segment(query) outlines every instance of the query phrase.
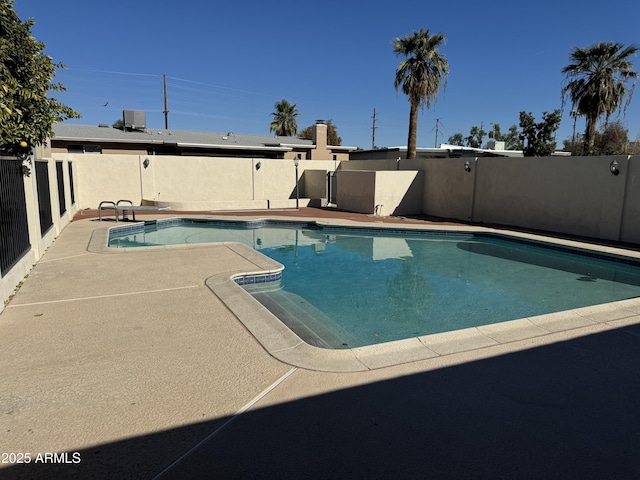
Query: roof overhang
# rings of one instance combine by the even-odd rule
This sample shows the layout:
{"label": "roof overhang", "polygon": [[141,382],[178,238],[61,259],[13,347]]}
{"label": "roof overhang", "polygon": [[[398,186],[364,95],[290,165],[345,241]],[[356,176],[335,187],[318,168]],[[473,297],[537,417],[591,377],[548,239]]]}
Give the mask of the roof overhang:
{"label": "roof overhang", "polygon": [[327,149],[332,150],[355,151],[356,149],[357,151],[357,147],[347,146],[337,146],[329,145],[328,144]]}
{"label": "roof overhang", "polygon": [[227,149],[242,150],[275,151],[291,151],[292,148],[281,146],[271,146],[245,145],[213,144],[187,143],[182,143],[174,143],[179,147],[203,148],[216,149]]}
{"label": "roof overhang", "polygon": [[276,145],[280,146],[285,147],[292,149],[296,148],[297,149],[316,149],[316,145],[295,144],[288,144],[282,143]]}
{"label": "roof overhang", "polygon": [[162,144],[166,142],[162,139],[120,139],[108,138],[86,137],[77,137],[59,136],[55,135],[57,136],[52,137],[51,141],[81,142],[104,143],[128,143],[151,144]]}

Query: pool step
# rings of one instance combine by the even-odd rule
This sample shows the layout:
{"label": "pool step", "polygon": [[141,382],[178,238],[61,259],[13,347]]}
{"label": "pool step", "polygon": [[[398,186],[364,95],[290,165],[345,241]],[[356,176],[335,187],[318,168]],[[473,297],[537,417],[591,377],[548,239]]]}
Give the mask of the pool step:
{"label": "pool step", "polygon": [[251,293],[257,300],[308,344],[322,348],[335,349],[345,349],[360,346],[360,342],[317,308],[298,295],[281,290],[267,292]]}
{"label": "pool step", "polygon": [[255,296],[256,294],[273,292],[280,291],[283,287],[280,279],[275,281],[264,282],[241,285],[248,293]]}

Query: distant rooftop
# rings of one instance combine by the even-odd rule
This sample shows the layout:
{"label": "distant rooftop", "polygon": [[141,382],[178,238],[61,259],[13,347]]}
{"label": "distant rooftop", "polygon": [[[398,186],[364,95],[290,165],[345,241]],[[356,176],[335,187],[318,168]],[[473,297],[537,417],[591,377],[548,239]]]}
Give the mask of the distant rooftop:
{"label": "distant rooftop", "polygon": [[272,149],[276,148],[297,147],[314,148],[313,141],[296,137],[238,134],[231,132],[206,132],[179,130],[151,129],[127,131],[109,126],[94,126],[62,123],[53,125],[54,138],[58,140],[73,141],[144,143],[145,144],[169,144],[183,146],[203,147],[248,148],[262,147]]}

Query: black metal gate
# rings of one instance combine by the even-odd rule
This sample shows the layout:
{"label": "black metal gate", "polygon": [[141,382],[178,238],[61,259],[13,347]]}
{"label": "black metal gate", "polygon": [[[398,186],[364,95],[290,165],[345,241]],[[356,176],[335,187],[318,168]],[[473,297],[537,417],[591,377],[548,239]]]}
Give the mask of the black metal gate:
{"label": "black metal gate", "polygon": [[327,195],[328,203],[335,204],[337,203],[336,199],[337,193],[337,179],[335,171],[328,171],[327,174]]}
{"label": "black metal gate", "polygon": [[38,198],[40,227],[41,229],[41,235],[44,235],[53,225],[52,217],[48,167],[48,162],[44,161],[36,161],[35,164],[36,178]]}
{"label": "black metal gate", "polygon": [[0,272],[3,276],[30,248],[28,225],[22,164],[21,160],[3,159],[0,162]]}
{"label": "black metal gate", "polygon": [[66,211],[66,202],[64,185],[63,168],[63,162],[59,161],[60,162],[56,162],[56,172],[58,193],[59,205],[59,210],[60,218]]}
{"label": "black metal gate", "polygon": [[71,162],[69,162],[68,165],[68,174],[69,178],[70,190],[71,205],[75,205],[74,180],[73,182],[73,166]]}

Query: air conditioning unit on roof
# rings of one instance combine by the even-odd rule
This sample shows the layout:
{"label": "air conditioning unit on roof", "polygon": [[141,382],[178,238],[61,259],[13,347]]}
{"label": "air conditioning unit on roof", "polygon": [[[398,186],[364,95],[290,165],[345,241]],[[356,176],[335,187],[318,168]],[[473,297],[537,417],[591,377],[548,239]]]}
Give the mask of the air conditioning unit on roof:
{"label": "air conditioning unit on roof", "polygon": [[146,130],[146,115],[144,111],[132,110],[123,110],[124,130]]}

